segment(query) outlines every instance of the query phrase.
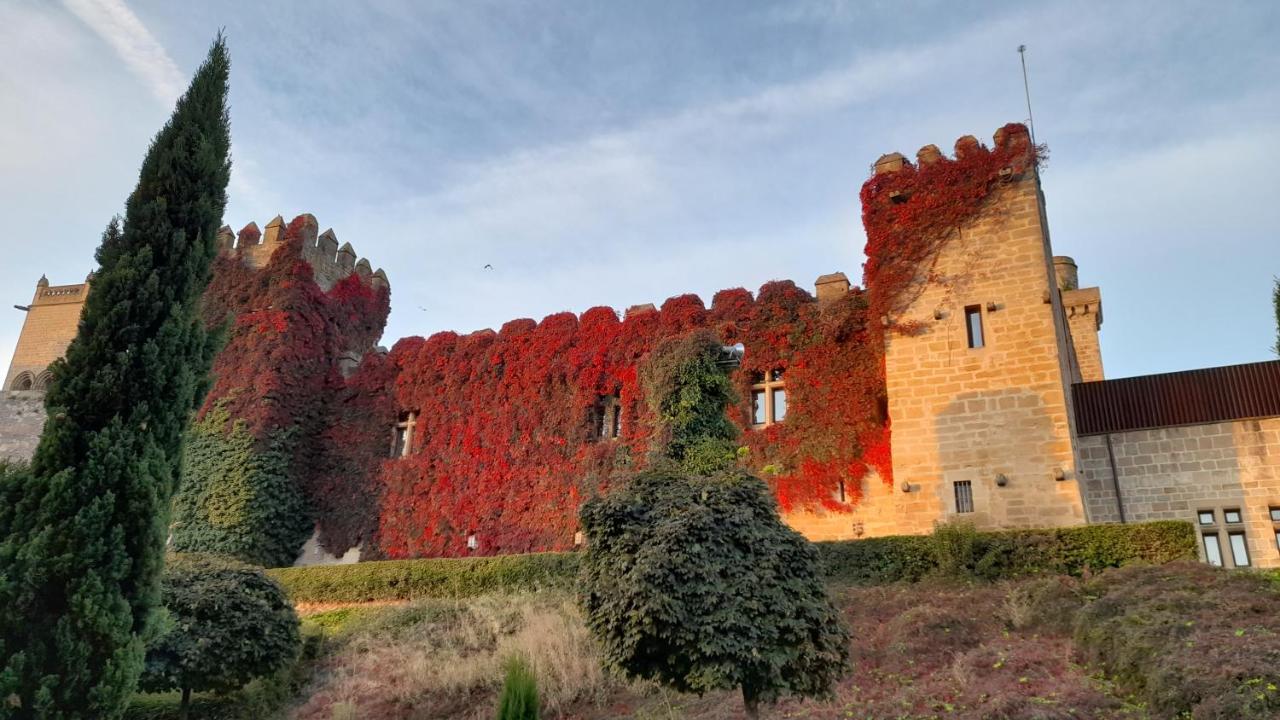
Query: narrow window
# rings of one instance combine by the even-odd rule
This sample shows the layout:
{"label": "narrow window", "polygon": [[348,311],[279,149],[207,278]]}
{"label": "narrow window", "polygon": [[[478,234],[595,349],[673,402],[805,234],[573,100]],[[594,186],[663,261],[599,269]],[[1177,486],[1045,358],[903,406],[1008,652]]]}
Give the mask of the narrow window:
{"label": "narrow window", "polygon": [[1272,522],[1280,522],[1280,507],[1270,507],[1269,511]]}
{"label": "narrow window", "polygon": [[467,548],[472,551],[477,550],[479,546],[478,539],[477,535],[473,534],[469,534],[467,540]]}
{"label": "narrow window", "polygon": [[1233,564],[1237,567],[1249,567],[1250,561],[1247,549],[1246,538],[1244,532],[1230,532],[1229,538],[1233,559]]}
{"label": "narrow window", "polygon": [[970,513],[974,512],[974,508],[971,483],[970,481],[956,481],[954,485],[956,508],[956,513]]}
{"label": "narrow window", "polygon": [[615,439],[620,437],[622,425],[620,395],[600,396],[597,400],[594,411],[596,436],[602,439]]}
{"label": "narrow window", "polygon": [[1228,524],[1238,524],[1242,522],[1240,509],[1226,509],[1223,511],[1224,515],[1224,522]]}
{"label": "narrow window", "polygon": [[1280,530],[1275,530],[1275,535],[1277,544],[1277,548],[1280,549]]}
{"label": "narrow window", "polygon": [[984,337],[981,310],[979,305],[965,307],[965,313],[968,343],[968,347],[972,349],[976,349],[984,347]]}
{"label": "narrow window", "polygon": [[1202,510],[1197,513],[1200,525],[1215,525],[1215,513],[1211,510]]}
{"label": "narrow window", "polygon": [[835,498],[839,503],[847,503],[847,498],[844,480],[839,480],[837,490],[835,494]]}
{"label": "narrow window", "polygon": [[393,433],[390,457],[395,458],[406,456],[410,451],[417,414],[415,411],[400,414],[400,419],[393,429]]}
{"label": "narrow window", "polygon": [[784,381],[784,371],[780,369],[773,369],[766,373],[754,373],[751,392],[752,412],[752,424],[756,427],[762,427],[784,420],[787,410],[787,402]]}
{"label": "narrow window", "polygon": [[1211,565],[1218,567],[1223,567],[1223,561],[1217,533],[1204,533],[1203,540],[1206,560]]}

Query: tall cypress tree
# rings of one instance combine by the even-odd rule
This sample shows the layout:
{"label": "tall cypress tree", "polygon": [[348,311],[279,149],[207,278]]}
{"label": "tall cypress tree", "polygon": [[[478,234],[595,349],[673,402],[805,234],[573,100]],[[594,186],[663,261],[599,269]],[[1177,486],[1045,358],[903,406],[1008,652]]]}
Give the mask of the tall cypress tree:
{"label": "tall cypress tree", "polygon": [[209,276],[230,173],[227,101],[229,57],[221,34],[167,123],[154,139],[143,162],[137,187],[127,200],[123,224],[113,219],[96,254],[100,267],[86,301],[77,336],[55,368],[46,403],[49,416],[30,468],[0,470],[0,718],[112,718],[121,715],[137,682],[159,590],[169,504],[178,477],[184,428],[206,389],[213,349],[196,312]]}

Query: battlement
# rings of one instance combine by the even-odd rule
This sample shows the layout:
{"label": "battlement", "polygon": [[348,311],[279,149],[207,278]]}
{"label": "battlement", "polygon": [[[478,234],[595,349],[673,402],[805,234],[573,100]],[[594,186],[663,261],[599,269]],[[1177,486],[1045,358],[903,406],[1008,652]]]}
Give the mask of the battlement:
{"label": "battlement", "polygon": [[1002,168],[1001,177],[1007,180],[1020,175],[1028,169],[1034,167],[1035,151],[1026,126],[1019,123],[1010,123],[996,130],[993,135],[994,149],[989,149],[971,135],[960,136],[954,143],[954,158],[945,157],[935,144],[925,145],[917,151],[914,164],[899,152],[886,153],[876,160],[872,167],[872,175],[879,176],[906,170],[911,171],[942,163],[951,163],[968,160],[972,161],[983,156],[997,155],[1008,162],[1006,167]]}
{"label": "battlement", "polygon": [[249,223],[236,233],[228,226],[223,226],[218,233],[218,247],[221,254],[237,257],[248,266],[258,268],[266,266],[276,249],[295,236],[300,239],[302,256],[312,267],[317,284],[326,291],[353,273],[376,288],[390,288],[386,273],[380,268],[374,271],[368,259],[360,258],[349,242],[339,247],[337,236],[331,228],[319,234],[317,221],[313,215],[306,213],[296,217],[286,225],[282,217],[278,215],[268,222],[263,232],[254,221]]}

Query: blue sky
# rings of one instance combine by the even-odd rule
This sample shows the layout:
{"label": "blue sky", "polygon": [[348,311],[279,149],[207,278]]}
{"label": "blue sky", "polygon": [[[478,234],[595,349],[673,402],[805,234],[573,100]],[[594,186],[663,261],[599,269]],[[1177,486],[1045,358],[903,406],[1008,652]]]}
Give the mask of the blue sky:
{"label": "blue sky", "polygon": [[[1082,284],[1103,287],[1103,362],[1112,377],[1266,359],[1276,334],[1268,300],[1272,277],[1280,272],[1280,42],[1280,4],[1269,2],[954,3],[950,2],[479,2],[224,2],[199,4],[127,0],[6,0],[0,8],[0,203],[4,218],[3,306],[28,302],[42,272],[56,284],[82,281],[102,229],[130,192],[144,151],[220,26],[228,33],[232,56],[233,175],[228,225],[310,212],[391,277],[394,308],[383,344],[408,335],[494,327],[511,318],[648,302],[788,277],[809,288],[817,275],[841,269],[858,282],[864,239],[856,194],[877,155],[934,143],[946,149],[963,133],[987,140],[998,125],[1026,117],[1016,45],[1027,44],[1037,136],[1052,152],[1043,179],[1055,252],[1076,257]],[[23,319],[17,310],[0,313],[0,362],[7,363]]]}

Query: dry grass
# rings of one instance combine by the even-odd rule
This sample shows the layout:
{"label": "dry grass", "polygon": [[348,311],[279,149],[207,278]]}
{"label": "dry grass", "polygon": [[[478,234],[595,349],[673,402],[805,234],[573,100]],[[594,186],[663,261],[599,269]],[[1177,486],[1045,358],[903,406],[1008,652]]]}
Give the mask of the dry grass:
{"label": "dry grass", "polygon": [[516,653],[532,662],[544,710],[553,717],[562,714],[570,705],[600,703],[621,684],[602,669],[599,656],[571,598],[563,593],[513,596],[491,596],[461,601],[438,600],[382,610],[355,622],[354,627],[341,631],[334,651],[325,661],[305,704],[295,710],[291,717],[308,720],[332,720],[349,717],[406,718],[487,718],[493,714],[493,699],[501,684],[503,659]]}

